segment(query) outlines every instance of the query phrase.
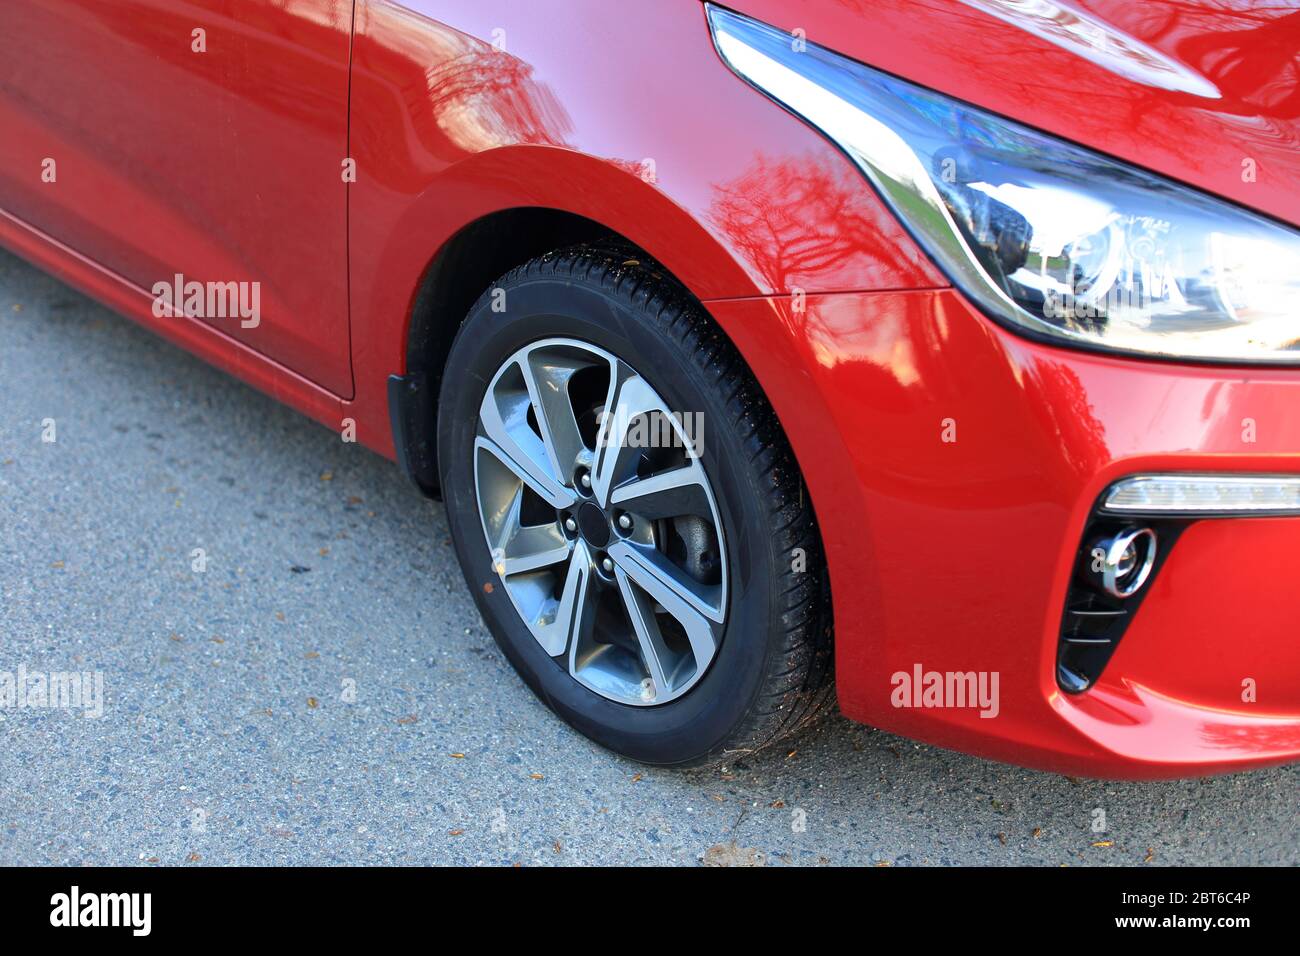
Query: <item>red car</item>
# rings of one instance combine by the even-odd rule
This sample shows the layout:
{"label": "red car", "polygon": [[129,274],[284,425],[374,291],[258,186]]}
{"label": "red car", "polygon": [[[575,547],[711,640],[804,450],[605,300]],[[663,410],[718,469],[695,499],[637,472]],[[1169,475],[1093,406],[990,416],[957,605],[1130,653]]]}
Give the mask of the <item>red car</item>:
{"label": "red car", "polygon": [[835,699],[848,717],[943,746],[1051,770],[1100,776],[1163,777],[1233,770],[1300,758],[1300,508],[1300,9],[1236,0],[734,0],[730,8],[689,0],[619,3],[584,0],[8,0],[0,33],[0,243],[341,434],[396,459],[423,491],[444,499],[456,551],[484,619],[525,682],[566,721],[601,744],[646,763],[687,766],[757,749],[813,719]]}

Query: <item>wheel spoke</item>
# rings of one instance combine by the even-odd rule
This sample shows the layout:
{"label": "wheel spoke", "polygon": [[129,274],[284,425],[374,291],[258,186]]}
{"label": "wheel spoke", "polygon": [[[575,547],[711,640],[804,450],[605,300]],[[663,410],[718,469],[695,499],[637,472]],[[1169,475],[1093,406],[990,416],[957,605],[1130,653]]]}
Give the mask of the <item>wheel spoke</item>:
{"label": "wheel spoke", "polygon": [[614,488],[610,495],[610,503],[651,520],[689,515],[710,516],[710,510],[703,469],[697,460],[690,459],[685,466],[627,482]]}
{"label": "wheel spoke", "polygon": [[[566,539],[554,524],[524,527],[518,521],[519,507],[517,502],[512,508],[494,556],[497,572],[504,577],[536,570],[554,565],[567,560],[573,548],[573,543]],[[522,501],[522,491],[515,501]]]}
{"label": "wheel spoke", "polygon": [[[555,508],[567,508],[572,506],[576,500],[575,492],[561,484],[549,470],[549,463],[543,464],[527,453],[520,443],[514,440],[502,425],[499,416],[494,426],[484,421],[484,427],[490,437],[480,436],[476,441],[476,448],[486,450],[534,492]],[[544,453],[539,439],[532,435],[538,446],[536,451]]]}
{"label": "wheel spoke", "polygon": [[721,606],[721,587],[706,586],[693,581],[659,552],[619,542],[608,549],[608,553],[618,567],[681,624],[686,633],[699,668],[703,668],[712,657],[716,643],[713,623],[722,624],[724,612]]}
{"label": "wheel spoke", "polygon": [[665,672],[664,662],[670,659],[671,655],[663,640],[652,605],[621,568],[616,568],[616,577],[627,613],[639,643],[643,660],[653,685],[656,698],[670,690],[669,679]]}
{"label": "wheel spoke", "polygon": [[672,413],[645,380],[621,363],[617,363],[610,387],[610,397],[607,402],[596,451],[596,462],[593,471],[593,490],[597,503],[603,507],[609,504],[610,490],[632,477],[641,451],[627,445],[628,432],[634,420],[641,416],[656,411],[672,420]]}
{"label": "wheel spoke", "polygon": [[535,630],[535,635],[548,656],[559,657],[575,645],[580,635],[591,629],[594,612],[594,601],[590,598],[592,570],[590,552],[582,541],[578,541],[573,547],[562,592],[552,620],[540,624]]}
{"label": "wheel spoke", "polygon": [[520,362],[545,446],[555,475],[566,477],[572,475],[577,463],[586,449],[568,391],[569,381],[582,366],[573,361],[565,362],[555,351],[538,348]]}

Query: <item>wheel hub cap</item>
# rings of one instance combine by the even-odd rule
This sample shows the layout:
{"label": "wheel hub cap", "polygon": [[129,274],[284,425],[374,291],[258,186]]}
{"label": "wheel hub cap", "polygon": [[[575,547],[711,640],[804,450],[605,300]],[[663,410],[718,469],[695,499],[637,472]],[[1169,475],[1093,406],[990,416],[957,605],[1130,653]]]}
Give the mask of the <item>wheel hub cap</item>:
{"label": "wheel hub cap", "polygon": [[597,549],[603,549],[608,545],[612,535],[610,524],[603,510],[591,502],[584,502],[579,508],[577,514],[577,521],[583,540],[590,546]]}

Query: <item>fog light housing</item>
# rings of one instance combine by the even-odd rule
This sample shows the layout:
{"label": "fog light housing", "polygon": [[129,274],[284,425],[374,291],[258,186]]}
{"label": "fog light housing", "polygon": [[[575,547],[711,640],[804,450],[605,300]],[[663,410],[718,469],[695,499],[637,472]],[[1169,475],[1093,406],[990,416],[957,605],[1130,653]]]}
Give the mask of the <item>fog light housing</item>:
{"label": "fog light housing", "polygon": [[1151,585],[1189,521],[1153,516],[1141,524],[1104,512],[1102,495],[1082,535],[1062,617],[1057,659],[1057,679],[1060,687],[1071,695],[1088,690],[1098,679],[1151,589]]}
{"label": "fog light housing", "polygon": [[1118,534],[1097,540],[1091,550],[1091,571],[1100,586],[1111,596],[1122,600],[1133,597],[1149,580],[1158,552],[1158,539],[1154,530],[1148,527],[1126,529]]}
{"label": "fog light housing", "polygon": [[1057,657],[1057,681],[1062,690],[1075,695],[1089,689],[1098,680],[1184,529],[1198,521],[1222,518],[1300,516],[1300,475],[1167,473],[1128,475],[1102,491],[1084,528],[1063,610]]}

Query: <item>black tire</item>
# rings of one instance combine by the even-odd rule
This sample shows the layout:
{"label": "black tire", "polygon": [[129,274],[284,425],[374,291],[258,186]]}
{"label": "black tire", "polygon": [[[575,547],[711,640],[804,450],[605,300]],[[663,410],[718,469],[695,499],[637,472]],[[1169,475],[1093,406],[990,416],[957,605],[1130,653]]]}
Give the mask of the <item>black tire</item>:
{"label": "black tire", "polygon": [[[647,764],[685,766],[714,763],[763,748],[820,716],[833,701],[829,589],[815,520],[785,435],[741,357],[693,299],[655,265],[617,247],[588,246],[547,255],[510,271],[476,303],[455,338],[441,388],[438,422],[438,454],[442,488],[454,547],[482,616],[508,659],[538,696],[575,729],[609,749]],[[631,362],[673,408],[701,410],[709,430],[701,454],[729,545],[729,598],[725,633],[709,670],[683,696],[658,706],[637,708],[606,699],[579,683],[536,642],[496,578],[477,509],[472,452],[480,403],[495,372],[511,354],[533,341],[558,336],[584,340]],[[505,290],[506,311],[492,312],[495,289]]]}

